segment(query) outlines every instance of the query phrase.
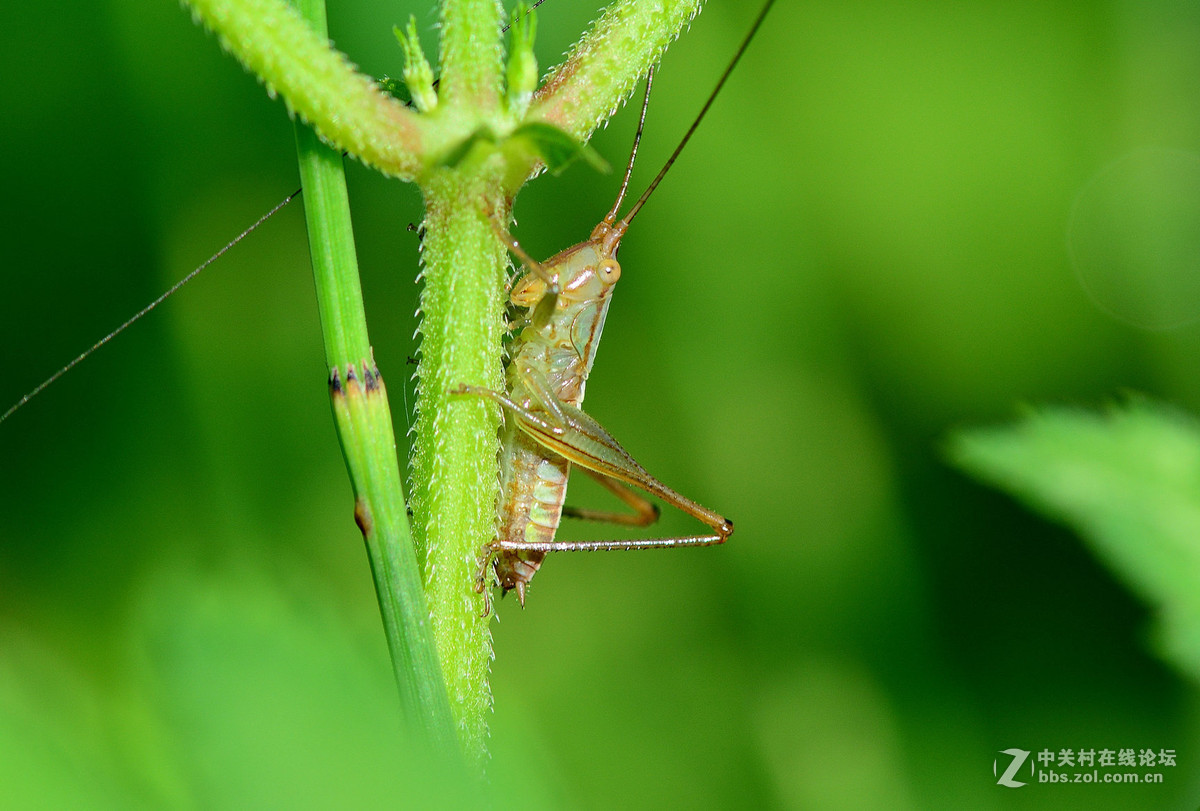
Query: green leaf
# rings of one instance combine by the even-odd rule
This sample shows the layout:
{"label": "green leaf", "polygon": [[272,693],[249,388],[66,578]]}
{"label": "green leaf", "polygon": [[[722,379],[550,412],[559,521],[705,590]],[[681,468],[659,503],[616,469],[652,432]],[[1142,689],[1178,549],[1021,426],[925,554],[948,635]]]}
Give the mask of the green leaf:
{"label": "green leaf", "polygon": [[524,116],[537,86],[539,76],[536,56],[533,50],[533,45],[536,38],[537,21],[536,12],[523,2],[518,2],[511,15],[509,53],[506,75],[506,97],[510,112],[516,117]]}
{"label": "green leaf", "polygon": [[416,23],[415,17],[411,15],[406,29],[401,29],[397,26],[392,27],[394,34],[404,50],[405,62],[403,73],[405,83],[418,110],[425,113],[431,112],[437,107],[438,99],[434,89],[435,85],[433,71],[422,49]]}
{"label": "green leaf", "polygon": [[950,450],[956,463],[977,477],[1015,495],[1044,514],[1077,530],[1101,559],[1159,612],[1158,642],[1164,656],[1194,676],[1200,677],[1200,426],[1193,418],[1160,406],[1140,402],[1099,415],[1062,408],[1035,413],[1011,427],[964,431],[955,437]]}
{"label": "green leaf", "polygon": [[439,166],[446,168],[455,168],[462,164],[477,144],[488,144],[494,146],[497,142],[497,137],[493,130],[486,125],[482,125],[463,141],[451,148],[439,162]]}
{"label": "green leaf", "polygon": [[413,106],[411,95],[405,82],[401,79],[397,79],[392,77],[384,76],[378,82],[382,90],[403,103],[407,106]]}
{"label": "green leaf", "polygon": [[543,159],[551,173],[558,174],[577,159],[582,159],[598,171],[605,173],[610,171],[609,165],[597,151],[589,145],[579,141],[561,129],[544,122],[532,122],[521,125],[513,132],[509,140],[522,140]]}

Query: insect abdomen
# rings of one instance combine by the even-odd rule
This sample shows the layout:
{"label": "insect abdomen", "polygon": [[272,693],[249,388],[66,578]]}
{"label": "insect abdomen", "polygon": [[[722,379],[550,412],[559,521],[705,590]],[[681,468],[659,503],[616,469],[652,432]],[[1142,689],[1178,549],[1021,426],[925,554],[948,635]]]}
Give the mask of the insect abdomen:
{"label": "insect abdomen", "polygon": [[[569,467],[567,460],[538,446],[514,426],[506,427],[502,451],[499,515],[501,519],[497,534],[498,542],[537,543],[552,543],[559,524],[565,499]],[[497,555],[495,569],[498,582],[505,591],[516,589],[523,603],[524,588],[540,566],[545,553],[526,551],[502,551]]]}
{"label": "insect abdomen", "polygon": [[534,473],[534,483],[530,499],[528,517],[523,540],[531,543],[552,541],[560,521],[566,492],[569,463],[560,456],[542,458]]}

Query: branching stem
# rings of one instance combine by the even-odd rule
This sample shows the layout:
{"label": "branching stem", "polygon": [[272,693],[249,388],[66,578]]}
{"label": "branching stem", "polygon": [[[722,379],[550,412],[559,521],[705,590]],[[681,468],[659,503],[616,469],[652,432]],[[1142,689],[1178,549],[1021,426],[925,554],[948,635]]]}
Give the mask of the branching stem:
{"label": "branching stem", "polygon": [[[373,370],[357,281],[319,294],[329,362],[345,390],[333,400],[342,446],[357,494],[393,661],[406,702],[436,741],[446,728],[441,702],[446,695],[462,749],[472,761],[483,762],[491,698],[488,682],[491,642],[481,597],[472,590],[479,552],[495,533],[498,411],[483,399],[450,396],[451,389],[463,384],[501,388],[507,258],[488,221],[489,211],[509,218],[513,196],[541,163],[538,154],[504,147],[447,168],[442,161],[474,133],[486,132],[496,144],[523,124],[546,121],[582,141],[617,110],[669,44],[699,11],[701,0],[620,0],[610,7],[527,105],[504,103],[501,7],[498,0],[447,0],[443,1],[439,97],[436,109],[420,115],[380,91],[374,82],[358,72],[284,0],[185,0],[231,52],[328,143],[385,172],[420,184],[424,197],[418,417],[411,469],[414,555],[371,533],[404,537],[404,508],[398,480],[388,469],[387,456],[394,462],[394,439],[379,438],[387,403],[380,387],[368,398],[363,361]],[[302,129],[298,134],[308,207],[321,176],[341,161]],[[315,264],[331,255],[354,256],[347,211],[344,223],[331,229],[309,219]],[[352,409],[345,379],[353,362],[363,403],[374,398],[372,408]],[[435,657],[422,642],[431,616]],[[412,598],[419,571],[426,601]],[[446,690],[431,689],[431,681],[443,682]]]}

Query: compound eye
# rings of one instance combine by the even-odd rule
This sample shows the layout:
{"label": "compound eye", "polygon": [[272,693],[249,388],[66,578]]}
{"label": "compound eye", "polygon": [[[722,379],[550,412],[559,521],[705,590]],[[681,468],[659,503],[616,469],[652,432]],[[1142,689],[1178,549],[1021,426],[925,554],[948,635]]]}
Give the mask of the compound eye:
{"label": "compound eye", "polygon": [[620,279],[621,269],[617,261],[612,259],[604,259],[599,263],[598,268],[599,278],[607,285],[613,284]]}

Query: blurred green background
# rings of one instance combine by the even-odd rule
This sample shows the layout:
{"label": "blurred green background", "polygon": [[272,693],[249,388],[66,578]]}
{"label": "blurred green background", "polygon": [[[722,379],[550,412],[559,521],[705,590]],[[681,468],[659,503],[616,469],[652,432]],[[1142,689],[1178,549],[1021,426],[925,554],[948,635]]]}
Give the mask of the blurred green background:
{"label": "blurred green background", "polygon": [[[495,626],[493,791],[498,807],[1063,808],[1195,808],[1200,789],[1197,687],[1156,657],[1146,635],[1150,613],[1074,536],[947,467],[943,448],[952,429],[1009,420],[1027,403],[1106,404],[1133,390],[1200,412],[1200,157],[1200,11],[1193,3],[780,2],[697,136],[622,246],[623,278],[588,393],[588,409],[662,480],[735,519],[738,533],[725,548],[656,554],[559,556],[547,562],[524,612],[505,602]],[[200,279],[0,427],[0,807],[299,807],[440,805],[451,798],[411,795],[422,760],[400,737],[377,611],[330,413],[301,211],[288,208]],[[0,298],[0,404],[3,408],[147,302],[298,185],[291,126],[283,110],[172,2],[51,0],[0,6],[3,294]],[[416,285],[418,193],[352,165],[348,171],[373,339],[400,430],[409,422]],[[714,1],[667,56],[656,84],[634,187],[646,184],[696,113],[753,17],[751,5]],[[996,786],[1006,749],[1176,749],[1162,785]],[[532,254],[546,256],[583,237],[610,205],[619,178],[579,169],[534,183],[519,199],[517,233]],[[329,17],[335,43],[370,75],[399,74],[401,56],[390,29],[413,12],[434,46],[431,3],[334,2]],[[595,5],[551,0],[540,11],[538,55],[549,66],[595,15]],[[616,166],[625,159],[634,123],[629,109],[592,142]],[[694,532],[688,518],[667,511],[663,531]],[[596,538],[609,529],[583,525],[563,534]],[[572,500],[604,500],[585,483]]]}

